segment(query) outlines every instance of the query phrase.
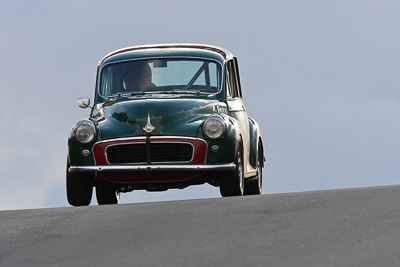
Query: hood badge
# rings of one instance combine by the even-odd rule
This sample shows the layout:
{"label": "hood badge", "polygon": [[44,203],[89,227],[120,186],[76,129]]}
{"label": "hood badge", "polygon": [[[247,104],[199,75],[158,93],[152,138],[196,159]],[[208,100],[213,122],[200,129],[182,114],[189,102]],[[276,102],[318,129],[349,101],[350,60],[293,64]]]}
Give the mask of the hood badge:
{"label": "hood badge", "polygon": [[213,108],[213,113],[217,113],[222,114],[220,113],[228,114],[228,111],[226,107],[222,107],[218,105],[214,105]]}
{"label": "hood badge", "polygon": [[150,114],[148,114],[148,116],[147,123],[143,129],[146,133],[150,133],[156,128],[151,124],[150,119]]}

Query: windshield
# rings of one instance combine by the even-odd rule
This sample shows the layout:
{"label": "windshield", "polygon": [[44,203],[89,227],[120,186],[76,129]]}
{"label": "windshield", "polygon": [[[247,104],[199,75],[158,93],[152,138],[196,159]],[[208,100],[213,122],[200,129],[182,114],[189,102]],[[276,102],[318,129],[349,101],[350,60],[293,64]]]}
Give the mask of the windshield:
{"label": "windshield", "polygon": [[100,87],[100,94],[103,96],[111,96],[129,94],[162,93],[215,94],[220,90],[221,78],[221,68],[219,63],[213,61],[196,59],[153,59],[149,60],[140,60],[111,64],[104,67],[101,72]]}

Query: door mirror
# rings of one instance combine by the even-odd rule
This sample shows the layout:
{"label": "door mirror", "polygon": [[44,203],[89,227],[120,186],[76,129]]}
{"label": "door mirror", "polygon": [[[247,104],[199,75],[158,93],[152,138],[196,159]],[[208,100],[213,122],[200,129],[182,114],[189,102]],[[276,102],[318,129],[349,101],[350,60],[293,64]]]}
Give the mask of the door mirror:
{"label": "door mirror", "polygon": [[85,108],[86,108],[90,107],[90,102],[91,102],[89,97],[86,96],[82,96],[78,99],[77,104],[79,107],[84,109]]}

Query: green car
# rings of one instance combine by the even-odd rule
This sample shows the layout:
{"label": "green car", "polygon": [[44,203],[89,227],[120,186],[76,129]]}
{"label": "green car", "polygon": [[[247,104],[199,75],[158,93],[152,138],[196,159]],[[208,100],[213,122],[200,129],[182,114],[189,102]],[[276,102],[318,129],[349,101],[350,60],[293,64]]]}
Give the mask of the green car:
{"label": "green car", "polygon": [[226,49],[205,45],[173,44],[169,45],[136,46],[117,50],[105,56],[98,64],[94,102],[92,107],[88,97],[81,97],[78,101],[78,106],[91,109],[90,116],[78,121],[71,131],[68,142],[68,153],[66,179],[67,200],[72,206],[84,206],[90,204],[94,186],[98,204],[118,204],[120,192],[130,192],[134,190],[161,191],[173,188],[183,189],[188,186],[208,183],[219,188],[222,196],[258,195],[262,193],[262,170],[265,159],[260,129],[256,121],[248,116],[242,98],[237,59]]}

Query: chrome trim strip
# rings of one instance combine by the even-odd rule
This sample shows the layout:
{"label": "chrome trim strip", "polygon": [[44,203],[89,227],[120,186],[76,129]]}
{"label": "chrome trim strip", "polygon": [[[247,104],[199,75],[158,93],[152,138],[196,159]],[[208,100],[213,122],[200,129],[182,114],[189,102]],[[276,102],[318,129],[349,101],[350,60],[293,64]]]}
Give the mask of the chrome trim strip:
{"label": "chrome trim strip", "polygon": [[235,163],[226,163],[228,164],[208,165],[110,165],[88,166],[73,166],[68,169],[68,172],[87,172],[96,171],[100,172],[105,171],[229,171],[237,169]]}

